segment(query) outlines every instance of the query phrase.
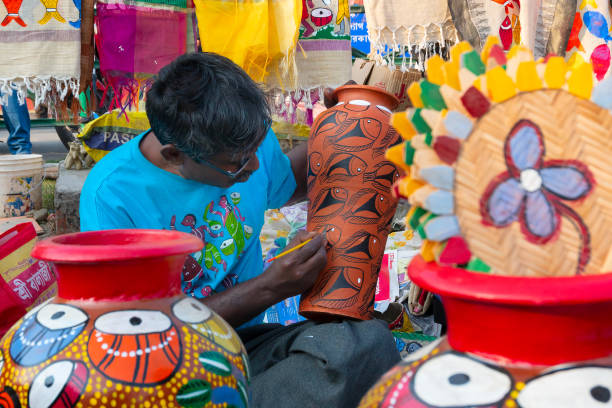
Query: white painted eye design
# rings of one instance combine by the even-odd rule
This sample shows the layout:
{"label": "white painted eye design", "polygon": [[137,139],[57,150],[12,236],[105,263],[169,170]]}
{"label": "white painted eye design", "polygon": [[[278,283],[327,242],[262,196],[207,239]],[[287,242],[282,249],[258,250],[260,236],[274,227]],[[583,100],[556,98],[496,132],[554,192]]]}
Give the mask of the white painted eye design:
{"label": "white painted eye design", "polygon": [[528,381],[516,400],[521,408],[601,408],[612,407],[612,367],[586,366],[585,367],[567,368],[547,373]]}
{"label": "white painted eye design", "polygon": [[218,231],[222,229],[222,226],[218,224],[216,224],[210,227],[212,231]]}
{"label": "white painted eye design", "polygon": [[0,353],[0,373],[1,375],[4,364],[4,358],[1,352]]}
{"label": "white painted eye design", "polygon": [[104,333],[119,335],[133,335],[166,332],[172,325],[171,320],[163,313],[159,311],[143,310],[124,310],[107,313],[99,317],[95,322],[94,326],[97,331]]}
{"label": "white painted eye design", "polygon": [[86,386],[88,378],[88,371],[85,365],[79,361],[71,361],[65,360],[52,363],[36,375],[33,381],[28,394],[28,406],[32,408],[46,408],[58,406],[74,407],[80,397]]}
{"label": "white painted eye design", "polygon": [[173,304],[172,311],[176,318],[185,323],[194,324],[203,323],[211,317],[212,313],[209,308],[197,300],[190,298],[185,298]]}
{"label": "white painted eye design", "polygon": [[36,315],[36,321],[49,330],[62,330],[78,326],[84,323],[88,320],[88,316],[82,311],[72,306],[61,304],[48,304],[40,309]]}
{"label": "white painted eye design", "polygon": [[462,354],[452,352],[448,352],[432,358],[421,365],[417,370],[412,382],[413,394],[426,405],[439,408],[446,407],[469,407],[493,405],[502,401],[512,389],[512,379],[507,373]]}

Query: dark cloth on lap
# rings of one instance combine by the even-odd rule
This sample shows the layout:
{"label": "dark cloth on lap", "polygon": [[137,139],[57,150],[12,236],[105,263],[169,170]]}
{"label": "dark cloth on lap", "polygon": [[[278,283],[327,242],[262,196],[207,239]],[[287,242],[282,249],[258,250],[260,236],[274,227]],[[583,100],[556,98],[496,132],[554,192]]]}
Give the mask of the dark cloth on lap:
{"label": "dark cloth on lap", "polygon": [[400,357],[393,338],[385,323],[379,320],[361,321],[346,321],[334,323],[316,323],[308,321],[284,327],[276,324],[261,325],[239,330],[239,334],[247,349],[252,375],[250,387],[252,395],[251,408],[307,408],[312,407],[355,408],[362,397],[381,376],[399,361]]}

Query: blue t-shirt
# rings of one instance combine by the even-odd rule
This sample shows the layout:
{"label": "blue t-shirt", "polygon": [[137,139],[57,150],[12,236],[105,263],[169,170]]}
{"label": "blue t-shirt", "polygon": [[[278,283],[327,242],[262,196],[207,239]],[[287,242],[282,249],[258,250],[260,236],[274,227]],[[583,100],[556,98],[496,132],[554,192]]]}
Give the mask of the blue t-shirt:
{"label": "blue t-shirt", "polygon": [[205,242],[203,251],[191,255],[185,265],[182,285],[184,293],[200,298],[219,292],[261,274],[263,269],[262,251],[259,237],[264,221],[265,209],[278,208],[285,204],[295,191],[296,185],[289,159],[281,150],[274,133],[270,131],[258,149],[259,168],[245,183],[237,183],[228,188],[215,187],[186,179],[157,167],[145,158],[139,149],[139,144],[146,132],[108,154],[93,168],[86,181],[80,197],[80,218],[82,231],[126,228],[149,229],[174,229],[194,234]]}

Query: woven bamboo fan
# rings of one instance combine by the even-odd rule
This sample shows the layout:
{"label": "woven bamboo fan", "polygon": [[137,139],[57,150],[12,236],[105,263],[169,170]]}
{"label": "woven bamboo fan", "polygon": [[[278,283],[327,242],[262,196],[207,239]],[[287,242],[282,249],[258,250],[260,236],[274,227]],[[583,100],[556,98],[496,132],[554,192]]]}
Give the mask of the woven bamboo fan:
{"label": "woven bamboo fan", "polygon": [[495,38],[490,37],[481,55],[464,42],[452,48],[452,61],[430,60],[426,79],[409,90],[414,109],[393,116],[393,123],[407,141],[387,152],[388,158],[403,168],[406,174],[395,186],[397,194],[408,198],[414,207],[408,217],[408,223],[426,239],[422,254],[426,260],[496,274],[531,276],[563,276],[612,272],[612,240],[608,239],[612,226],[612,174],[610,164],[612,150],[612,80],[606,80],[594,88],[594,75],[590,63],[568,65],[561,56],[534,61],[530,51],[517,45],[506,56]]}

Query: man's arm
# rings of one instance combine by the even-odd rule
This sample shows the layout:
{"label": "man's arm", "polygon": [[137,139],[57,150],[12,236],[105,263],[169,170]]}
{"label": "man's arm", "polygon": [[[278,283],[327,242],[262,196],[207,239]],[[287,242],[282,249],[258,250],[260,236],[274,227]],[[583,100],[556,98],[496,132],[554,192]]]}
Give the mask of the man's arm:
{"label": "man's arm", "polygon": [[269,307],[287,298],[303,293],[313,285],[320,271],[324,268],[327,261],[326,247],[327,243],[323,235],[301,231],[287,248],[292,247],[311,238],[310,242],[303,247],[288,254],[273,262],[263,274],[244,282],[240,283],[234,287],[206,298],[201,301],[216,312],[233,326],[237,327],[257,316],[263,312]]}
{"label": "man's arm", "polygon": [[303,143],[290,151],[287,155],[290,160],[293,173],[297,185],[295,190],[287,205],[303,201],[306,199],[307,191],[307,153],[308,147],[307,143]]}

